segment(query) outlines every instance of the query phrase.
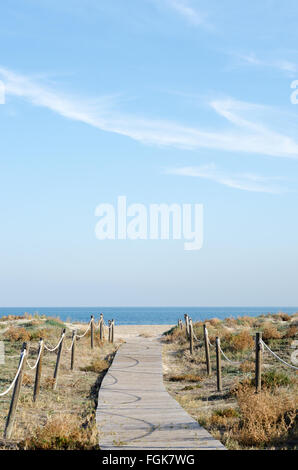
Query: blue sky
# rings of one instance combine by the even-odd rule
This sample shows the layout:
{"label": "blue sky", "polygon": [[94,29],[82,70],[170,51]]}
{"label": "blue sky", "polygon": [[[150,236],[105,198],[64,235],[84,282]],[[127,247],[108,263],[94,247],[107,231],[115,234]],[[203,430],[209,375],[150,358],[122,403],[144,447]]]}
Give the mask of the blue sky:
{"label": "blue sky", "polygon": [[[6,103],[0,106],[0,178],[1,242],[0,305],[7,306],[231,305],[298,305],[297,278],[297,223],[298,107],[290,102],[292,80],[298,79],[297,19],[298,7],[296,0],[270,0],[243,2],[231,0],[84,0],[11,0],[0,5],[0,78],[6,86]],[[204,205],[204,245],[200,251],[184,252],[182,241],[98,241],[94,235],[96,206],[102,202],[115,203],[119,195],[126,195],[129,203],[200,203]]]}

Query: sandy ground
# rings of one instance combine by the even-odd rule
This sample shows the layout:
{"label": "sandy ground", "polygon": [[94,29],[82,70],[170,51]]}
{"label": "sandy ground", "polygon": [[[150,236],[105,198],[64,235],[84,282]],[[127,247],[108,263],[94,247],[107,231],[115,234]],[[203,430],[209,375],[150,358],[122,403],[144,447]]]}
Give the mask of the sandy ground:
{"label": "sandy ground", "polygon": [[142,336],[150,338],[158,337],[162,335],[166,331],[167,331],[175,325],[119,325],[115,324],[115,339],[121,339],[126,340],[134,337],[138,337]]}
{"label": "sandy ground", "polygon": [[[115,324],[115,328],[114,335],[116,341],[121,339],[125,341],[129,339],[137,337],[156,338],[160,337],[163,333],[171,329],[175,325],[119,325]],[[65,323],[68,328],[72,329],[79,328],[84,331],[88,324],[76,323]],[[105,327],[105,336],[107,336],[107,330]],[[98,323],[95,324],[98,325]]]}

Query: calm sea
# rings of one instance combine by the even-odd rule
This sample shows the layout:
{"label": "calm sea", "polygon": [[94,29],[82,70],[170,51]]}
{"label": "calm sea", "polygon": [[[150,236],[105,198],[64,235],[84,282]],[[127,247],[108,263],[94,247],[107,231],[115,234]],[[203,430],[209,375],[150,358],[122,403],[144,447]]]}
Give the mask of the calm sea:
{"label": "calm sea", "polygon": [[23,315],[24,313],[44,315],[54,317],[59,317],[64,321],[68,320],[75,321],[88,322],[91,314],[97,319],[102,312],[106,320],[113,318],[117,324],[175,324],[179,318],[183,319],[184,313],[188,313],[194,321],[204,320],[216,317],[220,319],[247,315],[252,316],[257,316],[262,314],[275,313],[282,311],[291,314],[298,311],[298,307],[271,307],[266,307],[91,307],[93,308],[85,307],[51,307],[39,307],[29,308],[25,307],[15,308],[0,308],[0,317],[7,315]]}

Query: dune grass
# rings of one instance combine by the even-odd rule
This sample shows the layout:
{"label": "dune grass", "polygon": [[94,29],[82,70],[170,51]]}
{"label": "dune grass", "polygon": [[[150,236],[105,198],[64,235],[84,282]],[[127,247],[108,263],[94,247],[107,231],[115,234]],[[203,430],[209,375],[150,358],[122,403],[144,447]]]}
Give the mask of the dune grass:
{"label": "dune grass", "polygon": [[[61,361],[60,370],[56,390],[53,390],[53,375],[57,354],[53,352],[44,351],[40,394],[37,402],[33,404],[33,388],[35,373],[26,366],[23,381],[12,438],[9,442],[2,439],[7,413],[9,409],[11,394],[0,398],[0,448],[17,449],[84,449],[97,448],[97,432],[95,424],[95,413],[98,391],[102,380],[113,358],[118,345],[111,345],[106,341],[100,342],[96,331],[95,347],[92,351],[90,347],[90,334],[77,341],[75,367],[74,371],[70,371],[70,354],[67,350],[71,343],[71,331],[67,330]],[[46,343],[52,346],[57,344],[65,324],[59,318],[21,317],[12,318],[1,318],[1,325],[5,327],[0,334],[0,340],[4,340],[5,352],[5,364],[0,366],[0,391],[5,390],[12,380],[17,369],[19,355],[23,341],[27,341],[29,346],[29,362],[33,365],[37,357],[39,337],[43,337]],[[76,325],[82,333],[88,325]]]}
{"label": "dune grass", "polygon": [[[262,379],[262,390],[259,394],[255,393],[254,333],[258,331],[262,332],[264,341],[281,357],[288,362],[293,351],[293,340],[297,339],[298,315],[290,316],[282,312],[278,314],[262,316],[254,318],[250,317],[229,318],[225,320],[213,319],[206,322],[210,340],[214,344],[216,335],[221,338],[221,345],[228,358],[242,363],[239,365],[230,363],[222,358],[223,390],[218,393],[216,385],[216,361],[214,348],[211,348],[212,375],[207,377],[203,336],[203,322],[194,323],[194,330],[196,337],[194,355],[190,355],[185,329],[174,328],[164,335],[163,343],[164,382],[169,393],[202,425],[217,439],[230,449],[298,449],[298,433],[297,420],[298,398],[298,379],[296,370],[285,367],[266,351],[263,354]],[[188,376],[199,377],[197,381],[190,384],[187,380]],[[180,380],[172,380],[176,376]]]}

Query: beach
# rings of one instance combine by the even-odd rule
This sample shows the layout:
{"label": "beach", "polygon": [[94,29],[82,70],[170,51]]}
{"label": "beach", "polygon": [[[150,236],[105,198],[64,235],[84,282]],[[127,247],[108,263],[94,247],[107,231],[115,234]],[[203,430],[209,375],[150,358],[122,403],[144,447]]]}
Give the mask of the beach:
{"label": "beach", "polygon": [[135,337],[139,337],[141,336],[149,338],[150,337],[159,337],[165,332],[171,329],[175,325],[119,325],[115,324],[115,339],[118,340],[123,339],[124,341],[131,338]]}

